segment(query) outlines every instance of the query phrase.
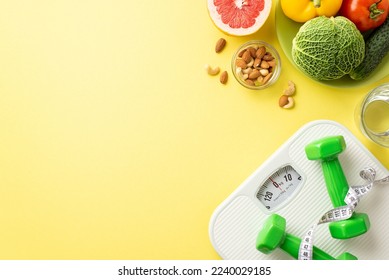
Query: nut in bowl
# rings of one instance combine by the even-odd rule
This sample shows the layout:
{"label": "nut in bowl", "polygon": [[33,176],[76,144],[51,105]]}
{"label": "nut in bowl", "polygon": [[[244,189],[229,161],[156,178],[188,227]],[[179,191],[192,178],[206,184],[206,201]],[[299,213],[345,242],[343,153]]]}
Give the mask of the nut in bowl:
{"label": "nut in bowl", "polygon": [[258,90],[266,88],[275,83],[280,74],[281,68],[281,61],[277,50],[269,44],[263,41],[249,41],[238,48],[232,59],[232,71],[237,81],[242,85],[249,89]]}

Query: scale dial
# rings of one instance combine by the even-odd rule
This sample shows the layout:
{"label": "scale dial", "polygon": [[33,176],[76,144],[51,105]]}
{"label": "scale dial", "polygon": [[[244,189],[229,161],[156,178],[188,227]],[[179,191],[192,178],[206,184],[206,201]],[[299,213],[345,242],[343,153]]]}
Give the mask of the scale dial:
{"label": "scale dial", "polygon": [[287,165],[282,167],[269,176],[263,184],[259,188],[256,194],[257,199],[263,204],[268,211],[272,211],[277,208],[291,196],[297,189],[297,188],[302,181],[302,177],[291,165]]}

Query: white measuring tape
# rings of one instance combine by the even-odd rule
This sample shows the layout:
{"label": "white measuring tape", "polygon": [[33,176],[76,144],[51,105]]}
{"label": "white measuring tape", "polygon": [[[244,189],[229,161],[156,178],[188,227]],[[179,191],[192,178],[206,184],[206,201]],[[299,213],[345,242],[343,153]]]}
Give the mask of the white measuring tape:
{"label": "white measuring tape", "polygon": [[367,184],[358,186],[350,186],[347,194],[344,200],[346,204],[345,206],[338,207],[327,212],[320,218],[319,222],[314,224],[311,226],[302,240],[300,246],[298,260],[312,260],[313,254],[313,242],[314,232],[317,226],[321,224],[349,219],[352,215],[359,202],[360,198],[367,194],[371,190],[373,186],[378,185],[383,185],[389,183],[389,176],[386,177],[379,180],[375,180],[376,174],[375,169],[369,167],[364,169],[360,172],[360,176],[367,181]]}

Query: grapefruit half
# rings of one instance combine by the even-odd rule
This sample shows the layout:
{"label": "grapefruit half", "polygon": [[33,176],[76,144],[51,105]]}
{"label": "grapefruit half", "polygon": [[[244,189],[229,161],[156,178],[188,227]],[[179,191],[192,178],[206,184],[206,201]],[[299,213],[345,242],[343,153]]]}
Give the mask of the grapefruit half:
{"label": "grapefruit half", "polygon": [[266,21],[270,13],[272,5],[272,0],[207,0],[209,13],[215,25],[224,32],[231,35],[239,36],[243,36],[255,33]]}

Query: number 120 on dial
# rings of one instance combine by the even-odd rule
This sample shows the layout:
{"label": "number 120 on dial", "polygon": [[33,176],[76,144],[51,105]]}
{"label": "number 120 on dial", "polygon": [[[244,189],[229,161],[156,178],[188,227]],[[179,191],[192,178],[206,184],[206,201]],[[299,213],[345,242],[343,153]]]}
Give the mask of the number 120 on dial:
{"label": "number 120 on dial", "polygon": [[256,195],[258,199],[265,207],[268,211],[272,211],[285,202],[296,190],[302,179],[301,175],[290,165],[287,165],[279,169],[269,176],[263,184],[259,188]]}

